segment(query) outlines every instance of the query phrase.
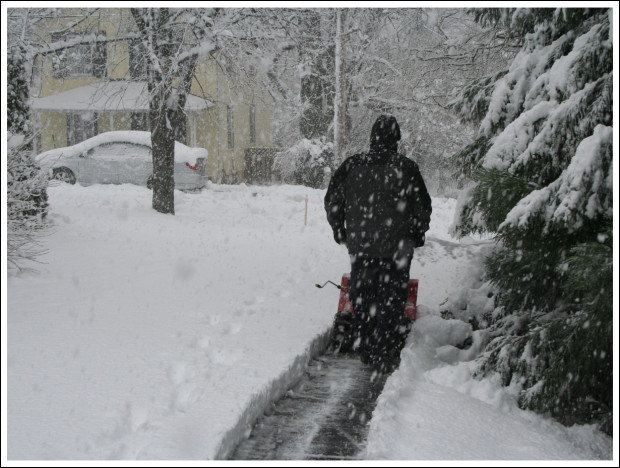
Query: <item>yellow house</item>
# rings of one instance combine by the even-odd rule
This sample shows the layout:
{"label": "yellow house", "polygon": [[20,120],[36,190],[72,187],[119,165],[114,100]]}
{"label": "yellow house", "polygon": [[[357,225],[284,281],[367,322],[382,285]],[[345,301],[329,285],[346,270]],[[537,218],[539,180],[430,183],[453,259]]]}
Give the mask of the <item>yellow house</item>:
{"label": "yellow house", "polygon": [[[137,37],[135,24],[129,9],[99,9],[96,14],[85,15],[86,10],[75,8],[62,9],[60,17],[48,21],[40,35],[51,44],[58,44],[79,37],[92,37],[93,42],[63,48],[40,57],[36,66],[40,76],[38,95],[32,106],[41,128],[39,147],[41,151],[71,145],[103,132],[115,130],[148,130],[148,98],[145,55],[140,42],[129,37]],[[218,58],[200,57],[185,108],[185,128],[179,131],[176,138],[189,146],[206,148],[208,152],[206,171],[210,179],[219,183],[237,183],[245,181],[246,151],[250,148],[269,148],[273,146],[273,99],[260,84],[255,69],[239,69],[239,62],[232,57],[225,58],[225,50]]]}

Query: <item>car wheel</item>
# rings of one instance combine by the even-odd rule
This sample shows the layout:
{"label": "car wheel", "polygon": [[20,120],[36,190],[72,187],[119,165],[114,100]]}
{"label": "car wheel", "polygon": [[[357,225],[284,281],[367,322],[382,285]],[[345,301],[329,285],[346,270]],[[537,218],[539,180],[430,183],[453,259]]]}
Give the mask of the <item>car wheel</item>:
{"label": "car wheel", "polygon": [[53,178],[70,184],[76,184],[76,177],[73,171],[66,167],[62,167],[53,169]]}
{"label": "car wheel", "polygon": [[152,174],[148,177],[146,184],[147,189],[153,189],[154,178]]}

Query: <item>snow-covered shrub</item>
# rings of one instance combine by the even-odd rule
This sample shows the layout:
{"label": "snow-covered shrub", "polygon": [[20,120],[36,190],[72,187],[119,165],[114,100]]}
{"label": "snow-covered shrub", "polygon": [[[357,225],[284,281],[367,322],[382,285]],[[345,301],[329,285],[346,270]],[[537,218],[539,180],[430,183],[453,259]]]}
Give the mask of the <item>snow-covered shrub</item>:
{"label": "snow-covered shrub", "polygon": [[6,197],[7,219],[7,261],[9,267],[22,269],[27,261],[32,261],[42,252],[38,240],[45,226],[44,220],[47,210],[47,190],[48,178],[34,163],[31,152],[32,144],[28,98],[29,94],[25,68],[27,59],[25,47],[16,46],[10,48],[7,59],[7,72],[8,76],[7,89],[7,161],[6,174],[7,190]]}
{"label": "snow-covered shrub", "polygon": [[518,37],[517,31],[527,30],[522,49],[507,70],[469,86],[456,107],[462,116],[480,124],[476,139],[455,156],[462,176],[473,179],[475,185],[460,199],[457,231],[463,235],[486,232],[495,234],[499,249],[486,260],[487,279],[499,289],[498,304],[488,328],[490,340],[480,360],[482,373],[499,372],[504,383],[521,385],[521,406],[552,414],[565,423],[597,421],[605,431],[611,432],[612,396],[612,267],[611,222],[613,218],[612,107],[613,77],[612,41],[610,23],[611,9],[502,9],[479,11],[480,18],[495,19],[509,36]]}
{"label": "snow-covered shrub", "polygon": [[29,144],[23,137],[9,134],[8,139],[7,176],[7,259],[9,267],[22,269],[26,261],[32,261],[43,252],[39,245],[39,239],[45,228],[45,218],[47,211],[47,193],[48,177],[34,163],[28,148]]}
{"label": "snow-covered shrub", "polygon": [[285,183],[289,183],[308,186],[314,188],[325,188],[326,184],[334,170],[334,162],[333,143],[324,141],[324,139],[302,139],[295,145],[276,154],[274,161],[274,170],[278,172]]}

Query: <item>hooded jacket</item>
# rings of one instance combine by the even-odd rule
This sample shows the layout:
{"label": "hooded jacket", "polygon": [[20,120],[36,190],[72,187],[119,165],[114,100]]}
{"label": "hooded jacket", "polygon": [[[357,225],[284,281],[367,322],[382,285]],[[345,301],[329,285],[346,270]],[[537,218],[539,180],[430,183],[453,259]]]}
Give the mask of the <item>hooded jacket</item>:
{"label": "hooded jacket", "polygon": [[424,233],[428,230],[432,211],[431,200],[417,164],[396,151],[401,131],[395,117],[382,115],[377,119],[371,131],[370,150],[350,157],[338,168],[330,182],[324,201],[328,221],[332,228],[337,243],[346,243],[350,255],[361,255],[373,258],[388,258],[395,259],[412,255],[414,247],[424,245]]}

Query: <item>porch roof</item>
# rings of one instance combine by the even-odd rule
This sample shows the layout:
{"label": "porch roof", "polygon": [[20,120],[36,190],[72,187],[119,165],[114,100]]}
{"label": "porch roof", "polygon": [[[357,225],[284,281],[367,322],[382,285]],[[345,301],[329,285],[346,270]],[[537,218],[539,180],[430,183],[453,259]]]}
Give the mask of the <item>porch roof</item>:
{"label": "porch roof", "polygon": [[[38,111],[149,111],[147,82],[111,81],[87,85],[53,95],[33,100],[33,108]],[[188,94],[185,108],[187,110],[202,110],[215,106],[212,102],[194,95]]]}

